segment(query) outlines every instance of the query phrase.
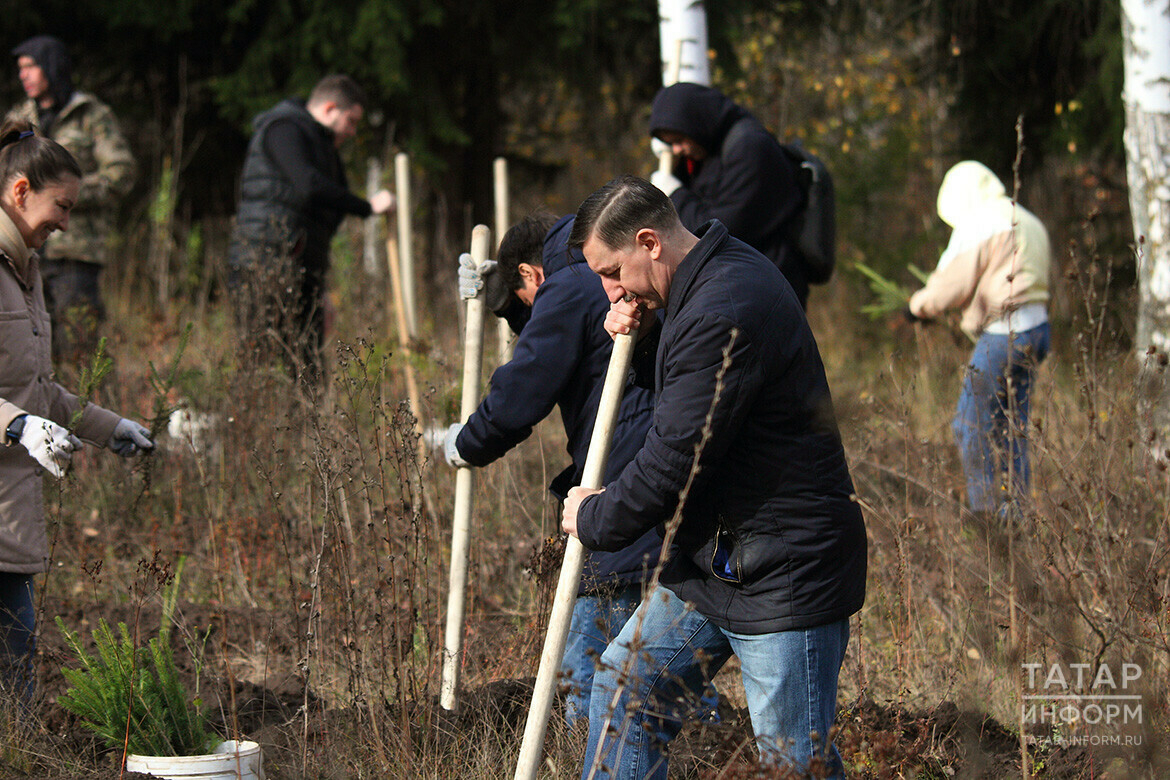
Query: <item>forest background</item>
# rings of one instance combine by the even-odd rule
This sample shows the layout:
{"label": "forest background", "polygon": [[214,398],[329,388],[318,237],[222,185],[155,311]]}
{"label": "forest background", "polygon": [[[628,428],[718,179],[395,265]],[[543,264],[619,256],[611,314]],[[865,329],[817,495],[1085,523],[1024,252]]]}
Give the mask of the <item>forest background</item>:
{"label": "forest background", "polygon": [[[528,679],[534,672],[555,573],[557,514],[543,487],[566,461],[556,420],[479,478],[464,673],[471,711],[504,714],[454,720],[429,706],[438,688],[453,476],[440,457],[415,445],[401,374],[408,362],[422,376],[424,423],[439,426],[457,418],[461,353],[454,262],[476,223],[492,224],[492,159],[508,159],[513,220],[539,206],[563,214],[611,176],[652,170],[645,118],[661,78],[656,9],[652,2],[436,0],[42,1],[6,11],[4,46],[47,32],[68,43],[78,84],[113,106],[140,162],[138,185],[124,204],[106,280],[110,373],[90,391],[102,403],[149,420],[168,446],[132,468],[100,458],[81,458],[68,481],[50,486],[55,566],[41,589],[41,721],[3,753],[4,766],[27,775],[79,776],[111,762],[54,704],[65,656],[51,616],[84,630],[105,614],[149,631],[158,576],[187,555],[182,597],[190,652],[226,731],[261,739],[271,777],[500,776],[514,764]],[[708,6],[714,81],[783,139],[799,139],[829,163],[838,191],[838,271],[828,286],[814,288],[808,309],[827,367],[870,537],[870,591],[842,677],[842,747],[852,770],[862,776],[1157,776],[1166,769],[1168,651],[1166,477],[1135,445],[1135,264],[1124,171],[1120,9],[1110,0],[837,0],[825,3],[728,0]],[[371,95],[366,124],[344,154],[359,192],[370,160],[411,155],[421,330],[412,358],[398,351],[383,265],[362,263],[362,225],[351,219],[334,244],[332,388],[312,403],[238,356],[224,294],[224,254],[251,116],[332,71],[352,74]],[[949,236],[933,207],[943,172],[961,158],[986,162],[1052,232],[1053,355],[1041,370],[1030,432],[1037,463],[1027,527],[1003,549],[959,525],[963,483],[948,425],[969,345],[951,323],[915,328],[864,313],[875,297],[857,262],[912,288],[911,264],[929,271]],[[1142,717],[1123,724],[1037,723],[1025,705],[1057,693],[1028,677],[1026,663],[1066,671],[1083,662],[1095,669],[1137,665]],[[742,776],[750,730],[731,713],[724,732],[705,731],[671,771],[678,776]],[[579,734],[553,732],[548,766],[570,776],[579,757]],[[208,427],[185,441],[164,434],[171,411],[182,404]],[[0,106],[23,99],[14,68],[0,84]],[[85,366],[58,366],[63,377],[81,378]],[[736,704],[732,668],[724,683]]]}

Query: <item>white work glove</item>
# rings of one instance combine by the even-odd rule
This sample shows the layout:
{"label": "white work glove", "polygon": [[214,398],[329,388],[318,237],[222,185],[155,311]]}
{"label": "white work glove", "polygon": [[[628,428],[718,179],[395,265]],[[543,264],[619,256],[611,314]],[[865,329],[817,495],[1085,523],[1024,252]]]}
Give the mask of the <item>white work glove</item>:
{"label": "white work glove", "polygon": [[484,294],[484,303],[493,312],[503,311],[508,302],[510,291],[506,289],[502,277],[497,271],[498,263],[492,260],[485,260],[477,264],[470,254],[464,253],[459,256],[459,292],[462,299],[466,300],[475,298],[481,289]]}
{"label": "white work glove", "polygon": [[460,432],[464,426],[462,423],[454,423],[448,427],[443,444],[444,456],[449,465],[456,468],[463,467],[468,467],[472,465],[462,458],[459,452],[456,444],[456,440]]}
{"label": "white work glove", "polygon": [[370,197],[369,201],[373,214],[378,215],[386,214],[396,209],[396,200],[394,194],[383,188]]}
{"label": "white work glove", "polygon": [[81,449],[83,442],[64,428],[49,420],[32,414],[26,414],[24,422],[24,427],[20,437],[20,442],[37,462],[56,477],[61,478],[74,451]]}
{"label": "white work glove", "polygon": [[650,144],[653,156],[659,160],[664,152],[671,151],[671,146],[655,136],[651,136]]}
{"label": "white work glove", "polygon": [[140,450],[146,450],[153,449],[154,444],[149,437],[150,431],[143,426],[131,420],[123,418],[117,424],[106,446],[112,451],[125,458],[133,456]]}
{"label": "white work glove", "polygon": [[652,184],[663,192],[668,197],[681,186],[681,181],[672,174],[668,172],[664,172],[656,170],[651,175],[650,180]]}

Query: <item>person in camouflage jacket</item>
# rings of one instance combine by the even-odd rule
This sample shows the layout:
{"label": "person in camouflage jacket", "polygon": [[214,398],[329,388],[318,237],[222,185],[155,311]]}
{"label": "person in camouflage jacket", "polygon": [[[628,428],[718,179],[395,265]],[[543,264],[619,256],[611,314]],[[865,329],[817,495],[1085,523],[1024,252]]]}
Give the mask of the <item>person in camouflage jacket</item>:
{"label": "person in camouflage jacket", "polygon": [[73,88],[71,63],[64,44],[55,37],[44,35],[31,38],[12,50],[28,100],[9,111],[9,118],[28,120],[44,135],[64,146],[78,162],[83,172],[78,200],[71,214],[69,233],[57,234],[42,250],[46,298],[53,323],[53,353],[56,361],[85,359],[97,346],[97,327],[106,314],[99,290],[99,274],[107,261],[109,240],[119,199],[126,196],[134,184],[136,164],[112,110],[93,95]]}

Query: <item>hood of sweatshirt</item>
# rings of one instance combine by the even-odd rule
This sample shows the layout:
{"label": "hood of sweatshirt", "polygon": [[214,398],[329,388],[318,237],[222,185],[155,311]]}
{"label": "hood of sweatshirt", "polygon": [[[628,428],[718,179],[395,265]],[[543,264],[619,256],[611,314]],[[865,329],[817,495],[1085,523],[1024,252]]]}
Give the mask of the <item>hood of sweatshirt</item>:
{"label": "hood of sweatshirt", "polygon": [[49,83],[55,106],[58,110],[66,105],[74,92],[71,61],[64,43],[55,37],[48,35],[39,35],[24,41],[10,51],[15,58],[26,56],[32,58],[43,71]]}
{"label": "hood of sweatshirt", "polygon": [[663,131],[671,131],[680,133],[693,139],[709,154],[717,154],[723,140],[731,126],[748,112],[718,90],[704,85],[682,82],[661,89],[655,97],[652,106],[650,122],[650,135],[658,138]]}
{"label": "hood of sweatshirt", "polygon": [[1006,196],[1005,187],[995,174],[982,163],[968,160],[955,164],[945,175],[939,191],[937,202],[937,210],[940,217],[945,223],[953,228],[965,217],[969,216],[990,202]]}

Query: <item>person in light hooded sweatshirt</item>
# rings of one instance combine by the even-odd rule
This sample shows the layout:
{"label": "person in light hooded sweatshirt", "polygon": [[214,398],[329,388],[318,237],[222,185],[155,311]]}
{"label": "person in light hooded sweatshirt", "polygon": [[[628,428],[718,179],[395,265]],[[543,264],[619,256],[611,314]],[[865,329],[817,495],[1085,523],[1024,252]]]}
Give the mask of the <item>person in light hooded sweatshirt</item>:
{"label": "person in light hooded sweatshirt", "polygon": [[944,177],[937,200],[937,213],[953,230],[951,239],[925,286],[911,297],[908,312],[911,318],[930,320],[950,309],[961,309],[961,327],[976,343],[964,377],[953,428],[961,454],[966,481],[968,506],[973,512],[992,515],[1005,512],[1013,499],[1027,496],[1030,476],[1026,437],[1031,389],[1036,369],[1050,349],[1050,329],[1047,313],[1050,243],[1046,229],[1036,216],[1007,196],[1004,185],[992,171],[977,161],[960,161]]}

